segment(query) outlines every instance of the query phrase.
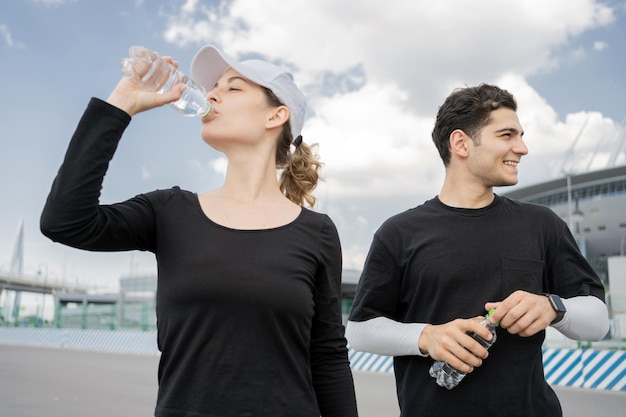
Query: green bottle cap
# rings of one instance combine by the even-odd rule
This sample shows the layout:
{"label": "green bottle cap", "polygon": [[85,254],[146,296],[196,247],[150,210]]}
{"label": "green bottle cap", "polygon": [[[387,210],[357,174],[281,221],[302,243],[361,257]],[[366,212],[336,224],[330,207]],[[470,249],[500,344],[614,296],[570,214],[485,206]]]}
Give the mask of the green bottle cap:
{"label": "green bottle cap", "polygon": [[[494,312],[495,312],[495,308],[491,308],[485,317],[487,319],[489,319]],[[494,323],[494,326],[499,326],[499,322],[495,322],[497,323]]]}

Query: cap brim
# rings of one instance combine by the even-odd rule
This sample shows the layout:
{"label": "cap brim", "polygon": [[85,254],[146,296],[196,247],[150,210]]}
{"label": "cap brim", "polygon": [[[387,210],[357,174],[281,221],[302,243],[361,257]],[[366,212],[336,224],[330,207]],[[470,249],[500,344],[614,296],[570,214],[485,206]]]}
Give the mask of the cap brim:
{"label": "cap brim", "polygon": [[192,61],[191,68],[191,78],[201,85],[207,92],[213,89],[217,82],[228,68],[233,68],[237,70],[238,64],[237,60],[225,54],[212,45],[206,45],[197,52]]}

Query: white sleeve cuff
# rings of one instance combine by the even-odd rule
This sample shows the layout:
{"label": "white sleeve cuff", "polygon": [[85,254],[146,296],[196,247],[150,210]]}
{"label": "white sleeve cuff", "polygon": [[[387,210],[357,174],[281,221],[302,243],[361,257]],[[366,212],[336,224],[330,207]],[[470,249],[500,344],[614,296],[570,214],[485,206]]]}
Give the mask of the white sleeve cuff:
{"label": "white sleeve cuff", "polygon": [[348,321],[346,328],[346,337],[351,347],[358,351],[363,351],[385,356],[406,356],[410,355],[429,356],[420,352],[418,344],[422,331],[428,324],[426,323],[401,323],[381,316],[361,322]]}
{"label": "white sleeve cuff", "polygon": [[562,320],[551,326],[567,337],[574,340],[586,340],[599,341],[608,333],[610,325],[608,315],[607,305],[598,298],[594,296],[579,296],[562,300],[566,308],[566,312]]}

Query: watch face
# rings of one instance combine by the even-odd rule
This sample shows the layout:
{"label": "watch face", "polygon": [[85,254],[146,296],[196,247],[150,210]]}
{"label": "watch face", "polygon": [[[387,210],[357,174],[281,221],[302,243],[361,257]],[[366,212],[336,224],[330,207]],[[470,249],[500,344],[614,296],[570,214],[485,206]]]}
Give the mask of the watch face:
{"label": "watch face", "polygon": [[552,304],[554,308],[557,312],[563,312],[563,314],[566,310],[565,306],[562,301],[560,297],[556,295],[550,295],[549,297]]}
{"label": "watch face", "polygon": [[547,295],[549,299],[554,310],[556,311],[557,315],[556,319],[550,324],[555,324],[561,321],[563,318],[565,314],[566,310],[566,308],[560,297],[558,295],[550,294],[544,294]]}

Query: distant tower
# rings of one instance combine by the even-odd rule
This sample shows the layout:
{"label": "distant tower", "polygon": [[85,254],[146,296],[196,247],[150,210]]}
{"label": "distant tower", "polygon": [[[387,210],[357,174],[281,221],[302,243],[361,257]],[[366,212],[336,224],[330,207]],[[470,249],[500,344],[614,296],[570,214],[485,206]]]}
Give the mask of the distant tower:
{"label": "distant tower", "polygon": [[[17,237],[15,243],[10,269],[10,277],[19,278],[23,276],[23,218],[19,224]],[[21,291],[16,291],[11,315],[14,320],[18,320],[20,308],[21,308]]]}
{"label": "distant tower", "polygon": [[24,232],[23,219],[19,223],[18,231],[11,261],[10,270],[10,275],[14,277],[21,277],[23,274],[23,236]]}

